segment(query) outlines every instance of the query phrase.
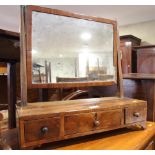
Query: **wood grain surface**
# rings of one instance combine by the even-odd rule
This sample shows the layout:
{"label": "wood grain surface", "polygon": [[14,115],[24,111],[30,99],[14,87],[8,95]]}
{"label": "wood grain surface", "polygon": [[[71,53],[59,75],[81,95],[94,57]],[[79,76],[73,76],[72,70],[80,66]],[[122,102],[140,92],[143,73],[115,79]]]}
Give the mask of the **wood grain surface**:
{"label": "wood grain surface", "polygon": [[60,101],[46,102],[28,103],[29,104],[25,107],[18,107],[17,111],[20,118],[24,118],[28,117],[39,116],[45,114],[56,114],[64,112],[68,112],[73,113],[80,111],[88,111],[92,112],[94,110],[100,110],[105,109],[103,110],[111,109],[114,107],[115,109],[124,106],[130,106],[141,105],[141,103],[145,103],[146,101],[134,99],[127,98],[109,97],[105,97],[103,98],[98,98],[84,99],[65,101]]}
{"label": "wood grain surface", "polygon": [[139,126],[142,128],[146,128],[146,123],[147,105],[145,101],[126,98],[110,97],[105,98],[97,98],[76,100],[62,101],[50,102],[32,103],[34,104],[29,103],[27,107],[21,107],[17,110],[19,118],[19,129],[20,147],[23,148],[35,147],[46,143],[83,136],[112,130],[132,126]]}

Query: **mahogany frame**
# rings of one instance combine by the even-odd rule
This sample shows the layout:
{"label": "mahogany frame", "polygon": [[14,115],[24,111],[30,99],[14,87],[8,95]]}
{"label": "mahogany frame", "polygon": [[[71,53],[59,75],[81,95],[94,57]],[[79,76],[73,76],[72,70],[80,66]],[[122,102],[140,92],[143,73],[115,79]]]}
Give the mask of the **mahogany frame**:
{"label": "mahogany frame", "polygon": [[[116,21],[102,18],[88,16],[71,13],[64,11],[54,9],[46,8],[38,6],[26,6],[25,9],[24,19],[26,20],[24,21],[25,27],[25,41],[26,47],[25,45],[26,58],[26,62],[27,86],[28,89],[37,88],[59,88],[78,87],[97,86],[108,86],[116,84],[118,85],[119,84],[120,76],[119,72],[120,72],[118,61],[118,53],[117,55],[118,49],[118,38],[117,27],[117,23]],[[54,83],[46,83],[42,84],[40,83],[36,84],[32,83],[32,36],[32,11],[35,11],[44,13],[53,14],[57,15],[64,16],[81,19],[98,22],[110,24],[114,25],[113,26],[113,39],[114,47],[113,45],[114,59],[114,65],[116,69],[116,77],[117,77],[116,81],[96,81],[82,82],[78,82],[70,83],[72,82]]]}

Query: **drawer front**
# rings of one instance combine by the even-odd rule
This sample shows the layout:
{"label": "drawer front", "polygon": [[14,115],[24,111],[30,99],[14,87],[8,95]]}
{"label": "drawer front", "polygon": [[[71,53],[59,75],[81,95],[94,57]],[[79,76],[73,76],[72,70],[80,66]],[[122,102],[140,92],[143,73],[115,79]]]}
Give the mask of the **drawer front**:
{"label": "drawer front", "polygon": [[58,138],[60,134],[60,118],[58,117],[50,117],[52,118],[41,119],[29,121],[25,121],[24,126],[25,142],[31,142],[41,140],[56,138]]}
{"label": "drawer front", "polygon": [[127,124],[137,122],[146,120],[146,115],[147,111],[146,113],[147,110],[145,106],[135,106],[131,107],[125,108],[125,123]]}
{"label": "drawer front", "polygon": [[102,129],[115,128],[116,128],[122,124],[122,120],[124,116],[123,115],[122,109],[115,109],[117,110],[101,111],[99,112],[85,113],[70,115],[65,116],[64,119],[64,135],[69,135],[79,133],[89,132],[90,131]]}
{"label": "drawer front", "polygon": [[104,128],[102,129],[116,128],[123,124],[124,122],[124,115],[122,109],[118,109],[109,111],[102,112],[98,112],[96,115],[96,120],[98,120],[100,124],[97,126],[95,126],[95,128],[100,129]]}
{"label": "drawer front", "polygon": [[64,119],[64,135],[76,134],[77,133],[85,132],[93,130],[94,114],[92,113],[80,113],[82,114],[77,114],[65,116]]}

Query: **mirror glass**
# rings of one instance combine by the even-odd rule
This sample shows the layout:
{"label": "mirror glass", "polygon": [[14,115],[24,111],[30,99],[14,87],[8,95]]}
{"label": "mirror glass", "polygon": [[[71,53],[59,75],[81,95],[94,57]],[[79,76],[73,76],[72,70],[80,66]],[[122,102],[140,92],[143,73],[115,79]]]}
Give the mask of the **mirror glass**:
{"label": "mirror glass", "polygon": [[116,81],[116,70],[113,63],[114,56],[113,55],[113,39],[113,25],[104,23],[81,19],[76,18],[57,15],[44,13],[33,11],[32,14],[32,83],[45,83],[68,82],[75,82],[98,81]]}

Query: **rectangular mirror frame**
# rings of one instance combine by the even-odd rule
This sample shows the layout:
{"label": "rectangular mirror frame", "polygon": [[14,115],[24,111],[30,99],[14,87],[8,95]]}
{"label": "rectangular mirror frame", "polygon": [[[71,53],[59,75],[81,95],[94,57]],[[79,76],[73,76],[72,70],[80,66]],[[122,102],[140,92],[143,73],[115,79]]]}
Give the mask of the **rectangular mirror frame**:
{"label": "rectangular mirror frame", "polygon": [[[101,18],[88,16],[71,13],[59,10],[51,9],[38,6],[27,6],[25,7],[25,11],[24,18],[25,36],[24,36],[26,41],[25,42],[26,61],[26,65],[27,83],[27,87],[28,89],[35,88],[61,88],[78,87],[97,86],[108,86],[116,84],[118,84],[119,77],[119,73],[117,57],[118,42],[117,29],[117,22],[112,20]],[[113,54],[114,52],[113,57],[114,65],[116,69],[116,75],[115,75],[117,80],[115,81],[100,81],[80,82],[72,82],[52,83],[42,83],[36,84],[32,83],[32,12],[35,11],[45,13],[58,15],[70,17],[74,18],[81,19],[98,22],[110,24],[114,25],[113,26]]]}

